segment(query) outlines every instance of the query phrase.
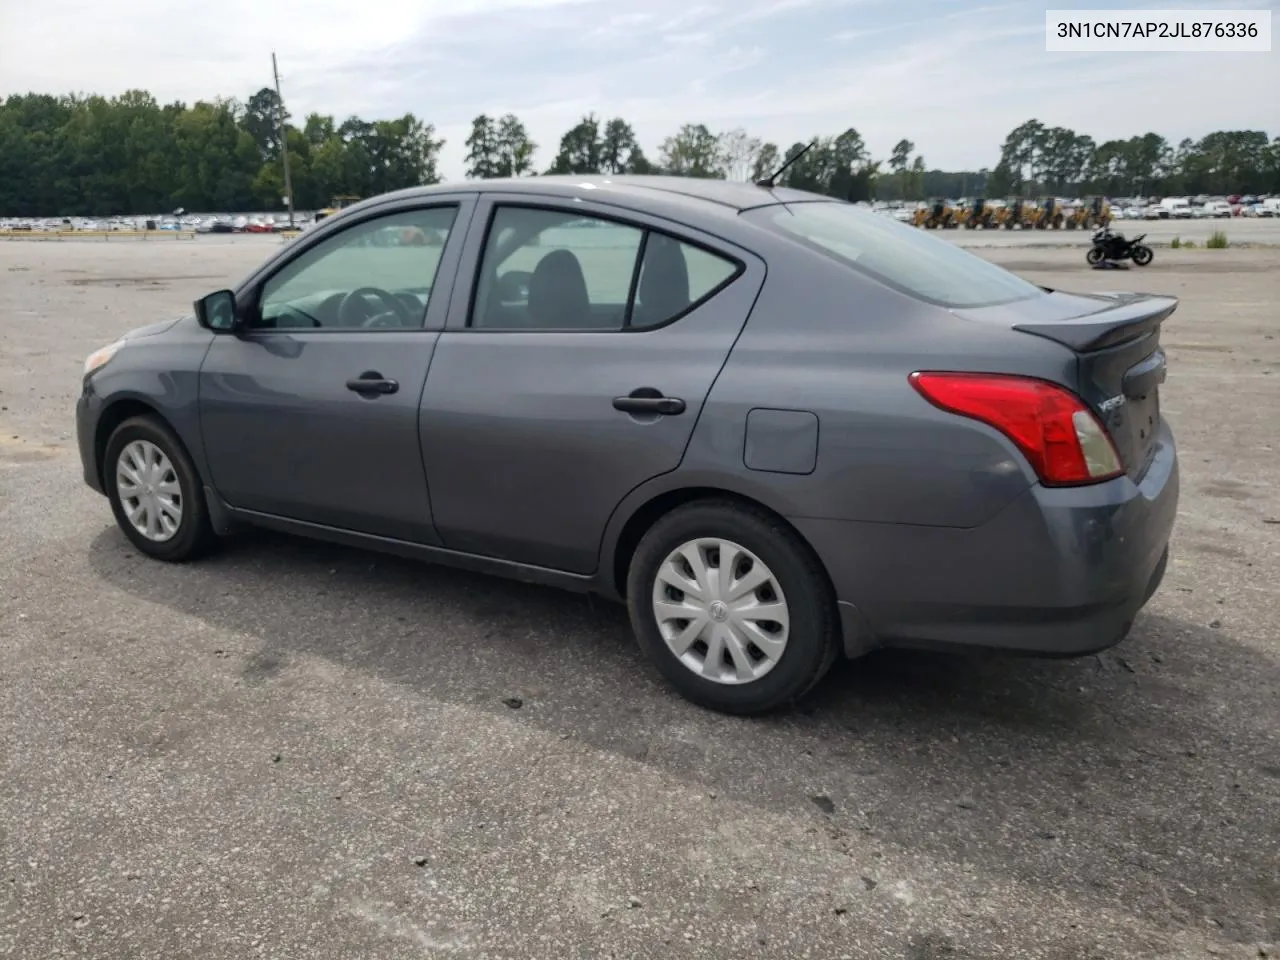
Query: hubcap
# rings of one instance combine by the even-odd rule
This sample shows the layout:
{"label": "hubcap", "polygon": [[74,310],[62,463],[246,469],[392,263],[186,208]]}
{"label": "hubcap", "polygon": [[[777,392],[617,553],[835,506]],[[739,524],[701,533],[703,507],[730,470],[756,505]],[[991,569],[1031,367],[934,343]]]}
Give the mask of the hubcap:
{"label": "hubcap", "polygon": [[177,533],[182,521],[183,505],[181,490],[175,469],[169,459],[157,445],[145,440],[137,440],[127,445],[120,453],[116,469],[116,484],[118,496],[125,513],[133,527],[145,538],[158,543],[168,541]]}
{"label": "hubcap", "polygon": [[785,650],[789,634],[789,611],[781,587],[770,570],[758,557],[736,543],[716,537],[688,541],[674,550],[660,566],[653,586],[652,607],[661,635],[672,653],[690,670],[708,680],[725,684],[740,684],[760,679],[776,666]]}

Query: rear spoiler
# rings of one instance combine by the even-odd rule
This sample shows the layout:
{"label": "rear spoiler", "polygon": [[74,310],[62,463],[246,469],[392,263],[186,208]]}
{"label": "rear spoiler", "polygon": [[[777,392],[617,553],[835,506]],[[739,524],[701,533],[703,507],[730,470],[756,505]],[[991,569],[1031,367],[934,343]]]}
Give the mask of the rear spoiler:
{"label": "rear spoiler", "polygon": [[1097,312],[1065,320],[1016,323],[1012,329],[1047,338],[1064,345],[1079,353],[1091,352],[1139,338],[1153,331],[1176,310],[1179,302],[1176,297],[1158,296],[1142,294],[1110,294],[1113,304]]}

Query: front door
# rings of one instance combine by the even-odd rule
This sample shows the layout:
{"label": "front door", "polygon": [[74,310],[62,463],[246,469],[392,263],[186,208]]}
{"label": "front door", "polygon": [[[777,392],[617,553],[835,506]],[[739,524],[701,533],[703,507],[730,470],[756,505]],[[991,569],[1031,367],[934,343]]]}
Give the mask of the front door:
{"label": "front door", "polygon": [[199,374],[200,415],[206,455],[215,489],[234,508],[419,543],[436,544],[417,427],[419,401],[449,299],[445,295],[453,277],[464,225],[470,199],[367,216],[310,244],[242,296],[243,333],[215,337]]}
{"label": "front door", "polygon": [[447,328],[441,336],[425,390],[420,424],[436,526],[446,547],[580,574],[594,571],[604,528],[616,505],[636,486],[679,465],[704,401],[745,320],[763,280],[763,267],[754,257],[698,234],[674,235],[641,218],[621,219],[607,207],[583,202],[536,206],[513,198],[481,201],[465,248]]}

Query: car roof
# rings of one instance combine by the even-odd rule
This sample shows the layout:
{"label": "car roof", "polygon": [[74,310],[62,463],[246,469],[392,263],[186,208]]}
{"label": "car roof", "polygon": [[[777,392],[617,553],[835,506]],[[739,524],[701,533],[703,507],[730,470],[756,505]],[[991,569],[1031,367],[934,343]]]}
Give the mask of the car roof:
{"label": "car roof", "polygon": [[830,197],[784,187],[764,188],[753,183],[705,178],[647,175],[567,174],[465,181],[461,183],[446,183],[410,188],[370,200],[407,199],[439,193],[455,193],[461,190],[479,193],[525,194],[531,197],[563,198],[591,194],[594,199],[642,209],[659,207],[681,206],[704,213],[721,212],[735,215],[743,210],[782,203],[819,200],[832,201]]}

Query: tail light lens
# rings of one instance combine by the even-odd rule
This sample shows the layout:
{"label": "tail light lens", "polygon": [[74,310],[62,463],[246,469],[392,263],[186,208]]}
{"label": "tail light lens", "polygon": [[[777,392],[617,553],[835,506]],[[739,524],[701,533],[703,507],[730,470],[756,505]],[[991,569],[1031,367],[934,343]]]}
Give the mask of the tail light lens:
{"label": "tail light lens", "polygon": [[940,372],[915,372],[908,378],[913,387],[932,404],[946,411],[981,421],[1002,432],[1021,450],[1044,485],[1067,486],[1100,482],[1124,473],[1120,458],[1105,428],[1079,397],[1062,386],[1038,379],[1007,375]]}

